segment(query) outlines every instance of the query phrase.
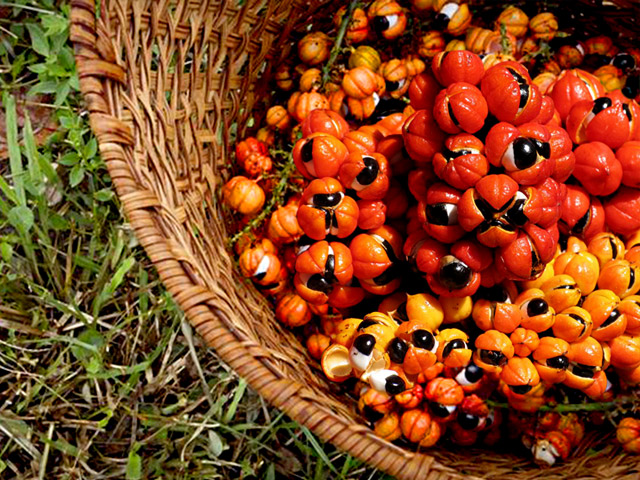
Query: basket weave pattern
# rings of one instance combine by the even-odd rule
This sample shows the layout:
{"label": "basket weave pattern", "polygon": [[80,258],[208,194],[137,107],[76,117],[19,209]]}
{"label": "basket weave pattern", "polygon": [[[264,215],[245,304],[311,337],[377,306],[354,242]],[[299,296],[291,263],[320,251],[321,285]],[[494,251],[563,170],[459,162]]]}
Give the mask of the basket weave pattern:
{"label": "basket weave pattern", "polygon": [[[540,472],[529,461],[487,452],[435,449],[425,454],[398,447],[378,438],[361,421],[349,402],[336,395],[309,361],[305,349],[293,335],[277,323],[267,302],[236,273],[233,261],[225,247],[227,234],[216,192],[229,173],[230,129],[234,121],[242,128],[261,93],[256,82],[267,59],[285,55],[288,32],[311,17],[321,3],[262,1],[231,2],[183,0],[102,0],[97,16],[95,0],[73,0],[71,35],[75,48],[81,87],[90,115],[91,125],[127,217],[165,285],[205,341],[266,400],[327,441],[400,479],[439,479],[489,475],[493,478],[536,478]],[[604,454],[574,460],[558,468],[545,470],[544,478],[562,478],[588,472],[598,478],[618,478],[638,472],[639,461],[620,455],[613,461]]]}

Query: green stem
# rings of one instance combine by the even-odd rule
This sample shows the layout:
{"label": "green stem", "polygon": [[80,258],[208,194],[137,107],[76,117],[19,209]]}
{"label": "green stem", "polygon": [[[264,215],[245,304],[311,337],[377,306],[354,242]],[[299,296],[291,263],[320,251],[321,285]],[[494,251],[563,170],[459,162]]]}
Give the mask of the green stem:
{"label": "green stem", "polygon": [[284,204],[285,198],[291,186],[289,181],[292,175],[297,171],[291,153],[280,150],[273,152],[273,155],[285,155],[287,159],[282,168],[277,173],[279,180],[273,189],[271,197],[258,215],[254,217],[238,232],[231,237],[228,242],[229,246],[233,246],[236,242],[253,230],[258,228],[269,215],[278,207]]}
{"label": "green stem", "polygon": [[501,22],[500,26],[501,42],[501,53],[504,54],[510,54],[511,50],[511,42],[508,37],[507,34],[507,29],[505,24]]}
{"label": "green stem", "polygon": [[[624,396],[609,402],[599,402],[576,404],[571,404],[543,405],[536,411],[541,412],[556,412],[560,413],[579,412],[583,411],[585,412],[613,410],[625,404],[633,403],[634,404],[638,403],[638,398],[634,396]],[[510,408],[508,403],[487,400],[486,402],[488,406],[496,408]]]}
{"label": "green stem", "polygon": [[345,36],[348,25],[351,21],[357,2],[357,0],[352,0],[349,5],[344,15],[337,34],[335,42],[330,53],[330,56],[327,62],[323,67],[322,86],[324,86],[329,79],[329,75],[331,68],[335,62],[341,50],[341,46]]}

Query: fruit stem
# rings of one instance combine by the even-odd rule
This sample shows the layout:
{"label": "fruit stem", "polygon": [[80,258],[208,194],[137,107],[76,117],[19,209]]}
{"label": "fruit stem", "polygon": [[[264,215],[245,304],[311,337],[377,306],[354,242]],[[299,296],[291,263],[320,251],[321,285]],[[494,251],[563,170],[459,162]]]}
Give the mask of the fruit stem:
{"label": "fruit stem", "polygon": [[[623,396],[625,397],[620,397],[613,401],[607,402],[600,402],[573,404],[542,405],[536,412],[556,412],[560,413],[577,412],[583,411],[587,412],[594,411],[604,411],[613,410],[620,407],[625,404],[636,404],[639,399],[635,396]],[[496,408],[509,408],[508,403],[486,400],[487,405]]]}
{"label": "fruit stem", "polygon": [[248,234],[253,230],[257,229],[274,210],[284,204],[285,198],[289,190],[296,190],[289,181],[291,177],[297,173],[293,158],[290,152],[286,152],[282,150],[273,150],[270,154],[275,157],[280,156],[286,159],[281,169],[277,170],[276,174],[280,178],[274,187],[270,199],[257,216],[253,217],[243,228],[228,240],[229,247],[232,246],[244,236]]}
{"label": "fruit stem", "polygon": [[352,18],[358,0],[352,0],[349,5],[342,19],[336,38],[335,42],[331,50],[329,59],[323,68],[322,85],[323,87],[329,79],[330,70],[337,58],[341,50],[341,46],[345,36],[347,28]]}

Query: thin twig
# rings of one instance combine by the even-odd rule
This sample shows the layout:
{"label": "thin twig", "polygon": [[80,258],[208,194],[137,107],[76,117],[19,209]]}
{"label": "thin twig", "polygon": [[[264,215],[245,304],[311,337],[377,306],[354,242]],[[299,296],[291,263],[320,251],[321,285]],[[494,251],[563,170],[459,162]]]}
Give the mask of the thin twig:
{"label": "thin twig", "polygon": [[17,4],[19,3],[4,2],[0,2],[0,7],[7,7],[18,8],[35,12],[44,14],[53,15],[59,17],[63,17],[62,15],[51,10],[48,10],[27,5]]}
{"label": "thin twig", "polygon": [[[46,441],[45,445],[44,450],[40,464],[38,479],[40,480],[44,480],[45,478],[48,459],[49,456],[51,443]],[[52,441],[54,429],[55,429],[55,424],[51,423],[48,430],[47,435],[47,440]]]}
{"label": "thin twig", "polygon": [[[617,398],[613,401],[607,402],[599,402],[572,404],[542,405],[538,410],[538,412],[556,412],[560,413],[579,412],[583,411],[585,412],[613,410],[627,404],[637,404],[639,399],[635,396],[626,396]],[[508,403],[498,402],[491,400],[486,400],[487,405],[496,408],[502,408],[506,409],[510,408]]]}
{"label": "thin twig", "polygon": [[181,322],[181,329],[187,341],[190,355],[195,366],[201,382],[203,390],[211,408],[214,408],[215,403],[212,397],[210,389],[208,385],[201,365],[197,353],[194,343],[193,334],[193,330],[186,318],[183,318]]}
{"label": "thin twig", "polygon": [[14,38],[14,39],[18,39],[18,36],[9,30],[1,26],[0,27],[0,31],[1,31],[10,36]]}
{"label": "thin twig", "polygon": [[345,36],[348,25],[351,21],[357,2],[357,0],[352,0],[349,5],[344,15],[336,37],[336,39],[331,51],[329,59],[323,68],[322,85],[323,87],[329,79],[329,75],[331,68],[335,62],[341,50],[341,46]]}
{"label": "thin twig", "polygon": [[277,173],[279,180],[273,189],[272,195],[268,202],[257,216],[253,218],[238,232],[229,239],[229,246],[233,246],[238,241],[253,230],[257,229],[270,214],[278,207],[284,204],[285,199],[290,190],[294,189],[289,179],[297,172],[291,153],[282,150],[278,150],[271,153],[275,156],[286,156],[286,161],[281,169]]}
{"label": "thin twig", "polygon": [[511,54],[512,45],[510,40],[507,35],[507,29],[505,23],[500,23],[500,32],[501,38],[500,40],[501,50],[502,55]]}

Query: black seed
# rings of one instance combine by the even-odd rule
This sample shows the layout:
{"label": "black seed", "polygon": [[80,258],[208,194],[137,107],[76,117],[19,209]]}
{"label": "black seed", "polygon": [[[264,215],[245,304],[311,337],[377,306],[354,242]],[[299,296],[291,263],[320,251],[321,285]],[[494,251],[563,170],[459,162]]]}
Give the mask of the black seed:
{"label": "black seed", "polygon": [[633,56],[627,53],[622,52],[613,57],[612,63],[615,67],[620,69],[624,71],[625,70],[631,70],[635,68],[635,60]]}
{"label": "black seed", "polygon": [[488,416],[486,417],[485,426],[488,428],[493,424],[494,420],[494,412],[490,412]]}
{"label": "black seed", "polygon": [[548,159],[548,157],[549,159],[551,154],[550,149],[550,144],[547,142],[543,142],[537,139],[532,139],[532,140],[535,145],[537,153],[541,156]]}
{"label": "black seed", "polygon": [[517,168],[521,170],[531,167],[536,163],[537,158],[537,154],[535,146],[531,139],[520,137],[513,141],[513,147],[514,163]]}
{"label": "black seed", "polygon": [[535,298],[530,301],[527,305],[527,316],[532,317],[539,315],[546,314],[549,310],[548,303],[544,299],[540,298]]}
{"label": "black seed", "polygon": [[478,198],[473,200],[476,206],[485,219],[491,219],[497,211],[487,202],[483,198]]}
{"label": "black seed", "polygon": [[360,172],[355,179],[362,185],[369,185],[374,182],[378,175],[379,171],[379,166],[378,162],[374,157],[368,156],[363,156],[362,159],[365,166]]}
{"label": "black seed", "polygon": [[430,351],[434,348],[435,344],[435,338],[432,333],[428,331],[423,329],[418,330],[414,331],[412,337],[414,345],[419,348],[425,349]]}
{"label": "black seed", "polygon": [[580,218],[576,223],[571,231],[572,234],[580,234],[584,232],[584,231],[587,227],[590,221],[591,217],[591,208],[589,208],[583,217]]}
{"label": "black seed", "polygon": [[406,106],[405,102],[399,99],[387,98],[383,98],[377,104],[373,114],[369,119],[371,123],[375,123],[383,119],[389,115],[394,113],[398,113],[403,111]]}
{"label": "black seed", "polygon": [[572,313],[568,315],[568,316],[572,318],[582,325],[582,330],[579,336],[583,335],[586,330],[587,326],[586,324],[586,320],[579,315],[577,314]]}
{"label": "black seed", "polygon": [[617,258],[619,254],[617,245],[613,237],[609,237],[609,243],[611,248],[612,254],[612,259],[616,259]]}
{"label": "black seed", "polygon": [[640,75],[633,74],[628,76],[625,82],[625,86],[621,90],[624,96],[628,98],[633,99],[637,96],[640,89]]}
{"label": "black seed", "polygon": [[505,355],[500,352],[491,350],[480,350],[480,359],[484,362],[490,365],[497,366],[503,366],[507,363],[507,359]]}
{"label": "black seed", "polygon": [[572,373],[577,376],[584,378],[593,378],[596,372],[596,367],[581,364],[577,364],[573,366]]}
{"label": "black seed", "polygon": [[443,352],[442,354],[443,358],[447,358],[451,353],[454,349],[468,349],[467,345],[463,340],[459,339],[455,339],[450,342],[444,347]]}
{"label": "black seed", "polygon": [[508,223],[506,223],[499,219],[494,219],[488,222],[484,222],[478,226],[478,233],[484,233],[491,228],[498,228],[504,231],[509,232],[515,232],[515,226]]}
{"label": "black seed", "polygon": [[261,280],[265,277],[267,272],[265,271],[263,271],[253,276],[253,278],[257,280]]}
{"label": "black seed", "polygon": [[396,395],[405,391],[406,385],[404,381],[400,376],[396,375],[392,375],[386,378],[385,387],[386,392],[390,395]]}
{"label": "black seed", "polygon": [[520,97],[519,108],[524,108],[526,105],[528,101],[530,94],[530,87],[529,85],[525,83],[526,84],[520,84],[519,89],[520,93]]}
{"label": "black seed", "polygon": [[449,149],[445,146],[442,150],[441,153],[443,156],[448,162],[452,160],[458,156],[457,153]]}
{"label": "black seed", "polygon": [[474,153],[470,150],[464,149],[452,151],[445,147],[443,147],[442,155],[444,156],[447,161],[450,161],[461,156],[470,154]]}
{"label": "black seed", "polygon": [[593,113],[596,114],[607,108],[611,107],[612,103],[611,99],[607,97],[600,97],[595,100],[594,103],[592,110]]}
{"label": "black seed", "polygon": [[628,289],[632,289],[635,283],[635,271],[634,267],[630,265],[630,271],[629,278]]}
{"label": "black seed", "polygon": [[536,250],[532,245],[531,254],[531,278],[535,277],[543,268],[544,270],[545,264],[541,260]]}
{"label": "black seed", "polygon": [[599,328],[603,328],[608,326],[614,323],[621,315],[621,313],[616,309],[614,309],[609,315],[605,321],[601,324]]}
{"label": "black seed", "polygon": [[383,239],[380,243],[384,250],[389,260],[394,263],[399,262],[399,260],[396,255],[391,244],[385,239]]}
{"label": "black seed", "polygon": [[324,215],[325,225],[325,230],[327,233],[330,229],[333,222],[333,210],[328,209],[324,208],[317,208],[316,206],[317,209],[322,211]]}
{"label": "black seed", "polygon": [[586,323],[585,319],[583,318],[579,315],[575,313],[569,313],[568,316],[578,321],[578,322],[583,324]]}
{"label": "black seed", "polygon": [[520,395],[524,395],[529,392],[532,388],[532,386],[530,385],[520,385],[516,386],[510,385],[509,388],[515,393]]}
{"label": "black seed", "polygon": [[520,198],[515,201],[512,207],[510,207],[504,215],[507,221],[514,225],[522,227],[529,221],[528,217],[524,214],[525,200]]}
{"label": "black seed", "polygon": [[465,369],[464,375],[467,381],[471,383],[476,383],[481,380],[484,375],[484,370],[473,363],[470,363]]}
{"label": "black seed", "polygon": [[538,333],[539,338],[548,337],[555,337],[555,335],[551,327],[546,330]]}
{"label": "black seed", "polygon": [[312,290],[321,292],[327,294],[331,291],[332,287],[330,283],[320,274],[313,274],[309,279],[307,283],[307,287]]}
{"label": "black seed", "polygon": [[434,416],[441,418],[445,418],[449,416],[452,412],[449,411],[446,406],[436,402],[429,402],[429,406],[430,410]]}
{"label": "black seed", "polygon": [[566,388],[564,391],[566,395],[568,405],[569,404],[583,404],[587,402],[587,395],[582,392],[578,390],[571,388]]}
{"label": "black seed", "polygon": [[402,364],[404,361],[406,354],[408,350],[408,346],[406,342],[399,338],[394,338],[388,345],[387,352],[391,361],[395,363]]}
{"label": "black seed", "polygon": [[315,243],[315,240],[314,240],[309,237],[305,235],[304,235],[302,236],[301,236],[296,245],[298,249],[310,246],[314,243]]}
{"label": "black seed", "polygon": [[375,285],[381,286],[389,284],[392,281],[397,278],[399,269],[397,265],[392,264],[379,275],[372,279]]}
{"label": "black seed", "polygon": [[638,88],[629,86],[624,86],[621,90],[621,92],[626,98],[633,99],[637,96]]}
{"label": "black seed", "polygon": [[335,207],[339,205],[344,195],[341,191],[336,193],[324,194],[317,194],[313,195],[312,200],[313,205],[317,207],[322,207],[326,208]]}
{"label": "black seed", "polygon": [[561,235],[558,241],[558,244],[560,248],[561,252],[566,252],[568,247],[568,237],[563,235]]}
{"label": "black seed", "polygon": [[376,33],[381,34],[389,28],[389,22],[386,16],[375,16],[373,20],[373,27]]}
{"label": "black seed", "polygon": [[401,322],[405,322],[409,320],[408,317],[406,310],[406,301],[405,301],[397,307],[396,312],[395,310],[394,318],[401,321]]}
{"label": "black seed", "polygon": [[632,114],[628,105],[626,103],[622,105],[622,108],[625,114],[629,121],[632,121]]}
{"label": "black seed", "polygon": [[563,355],[549,358],[546,363],[549,367],[556,369],[562,370],[566,370],[569,366],[569,362],[567,357]]}
{"label": "black seed", "polygon": [[609,64],[611,60],[610,56],[599,54],[587,54],[584,58],[582,64],[588,66],[594,70],[602,66]]}
{"label": "black seed", "polygon": [[371,354],[376,343],[376,340],[374,336],[370,334],[361,334],[354,340],[353,345],[359,353],[365,355],[369,355]]}
{"label": "black seed", "polygon": [[520,85],[525,84],[527,84],[527,80],[515,70],[511,68],[507,68],[507,69],[512,75]]}
{"label": "black seed", "polygon": [[334,210],[330,210],[332,211],[329,211],[330,221],[330,227],[337,229],[339,228],[338,222],[338,218],[336,215]]}
{"label": "black seed", "polygon": [[334,254],[329,254],[326,261],[325,266],[324,276],[327,282],[332,283],[335,281],[335,258]]}
{"label": "black seed", "polygon": [[472,430],[478,427],[480,421],[480,417],[467,413],[460,411],[457,417],[458,423],[462,429],[467,430]]}
{"label": "black seed", "polygon": [[314,139],[310,139],[302,146],[301,151],[301,156],[302,160],[304,163],[308,163],[312,161],[313,159],[313,143]]}
{"label": "black seed", "polygon": [[388,92],[392,92],[398,89],[400,84],[400,82],[396,81],[392,81],[386,80],[385,83],[386,89]]}
{"label": "black seed", "polygon": [[485,299],[494,302],[510,303],[510,298],[508,293],[502,284],[498,284],[491,287],[480,287],[477,292],[476,296],[480,299]]}
{"label": "black seed", "polygon": [[501,219],[494,219],[489,222],[487,222],[490,226],[494,227],[501,228],[507,231],[513,231],[515,230],[513,226],[507,223],[506,223]]}
{"label": "black seed", "polygon": [[362,414],[366,420],[372,423],[376,422],[384,417],[384,414],[375,410],[374,408],[369,405],[365,405],[362,411]]}
{"label": "black seed", "polygon": [[450,20],[450,19],[447,15],[442,13],[438,13],[435,17],[432,26],[433,29],[438,30],[445,30],[447,27]]}
{"label": "black seed", "polygon": [[452,213],[457,211],[457,206],[453,204],[445,203],[439,203],[435,204],[426,206],[426,215],[427,219],[430,224],[435,225],[447,226],[453,224],[451,221],[452,217]]}
{"label": "black seed", "polygon": [[443,286],[451,291],[465,287],[471,280],[472,276],[472,269],[464,263],[458,260],[449,263],[440,268],[439,277],[440,282]]}
{"label": "black seed", "polygon": [[361,331],[365,329],[370,326],[378,324],[379,322],[369,319],[365,319],[358,325],[357,330],[357,331]]}
{"label": "black seed", "polygon": [[448,112],[452,122],[455,124],[453,125],[459,126],[459,122],[457,120],[453,111],[451,102],[449,102],[448,105]]}

